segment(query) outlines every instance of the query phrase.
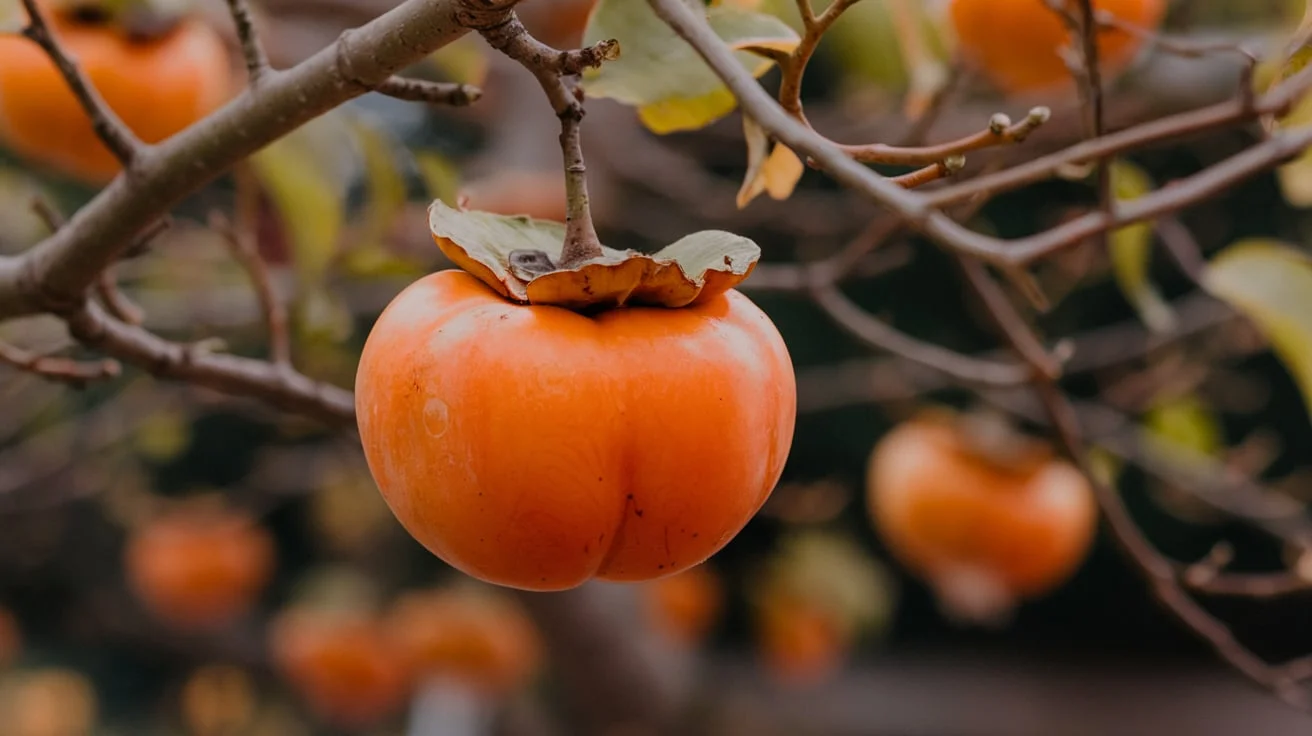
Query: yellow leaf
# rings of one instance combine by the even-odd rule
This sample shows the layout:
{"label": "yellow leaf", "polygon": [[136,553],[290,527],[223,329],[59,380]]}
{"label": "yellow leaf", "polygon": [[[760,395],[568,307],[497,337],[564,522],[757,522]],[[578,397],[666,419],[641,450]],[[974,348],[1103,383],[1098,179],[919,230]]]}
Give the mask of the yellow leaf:
{"label": "yellow leaf", "polygon": [[304,286],[314,285],[321,280],[337,252],[345,224],[345,193],[355,166],[358,143],[339,116],[327,116],[317,119],[255,154],[250,160],[255,175],[272,201],[293,249],[297,271]]}
{"label": "yellow leaf", "polygon": [[[612,38],[620,42],[620,57],[584,74],[583,87],[588,96],[610,98],[638,109],[639,118],[651,131],[661,134],[701,128],[725,116],[736,107],[736,100],[695,50],[664,23],[646,3],[629,0],[600,0],[591,14],[583,41],[588,44]],[[707,22],[736,53],[736,57],[746,70],[759,77],[771,68],[773,62],[747,49],[790,52],[800,40],[796,31],[777,17],[742,7],[737,3],[723,3],[705,9]]]}
{"label": "yellow leaf", "polygon": [[1186,395],[1158,402],[1148,410],[1144,418],[1145,427],[1152,433],[1163,440],[1202,455],[1215,456],[1223,445],[1221,428],[1217,419],[1209,407],[1198,396]]}
{"label": "yellow leaf", "polygon": [[459,167],[436,151],[423,151],[416,154],[416,164],[430,198],[440,200],[449,206],[455,206],[461,182]]}
{"label": "yellow leaf", "polygon": [[768,134],[749,116],[743,115],[744,131],[748,149],[748,169],[737,197],[737,206],[741,209],[762,192],[767,192],[773,199],[784,200],[790,196],[805,170],[805,163],[787,146],[776,144],[771,152]]}
{"label": "yellow leaf", "polygon": [[[1153,237],[1152,224],[1136,223],[1113,231],[1109,237],[1110,256],[1116,281],[1126,298],[1134,306],[1145,325],[1154,332],[1169,331],[1175,323],[1174,314],[1151,281],[1149,271],[1151,261]],[[1112,164],[1113,194],[1118,201],[1130,201],[1150,192],[1155,186],[1145,171],[1127,161],[1119,159]]]}
{"label": "yellow leaf", "polygon": [[480,86],[484,84],[488,73],[489,63],[488,53],[476,34],[469,34],[428,56],[428,63],[435,67],[449,81]]}
{"label": "yellow leaf", "polygon": [[1225,301],[1246,315],[1265,334],[1275,352],[1294,378],[1303,394],[1308,410],[1312,413],[1312,260],[1306,254],[1280,242],[1252,239],[1235,243],[1213,258],[1203,278],[1203,286],[1216,297]]}
{"label": "yellow leaf", "polygon": [[361,218],[362,222],[353,232],[352,247],[369,251],[384,248],[386,236],[407,202],[407,190],[405,180],[399,169],[396,154],[399,145],[379,126],[360,119],[351,124],[361,148],[367,197],[366,210]]}

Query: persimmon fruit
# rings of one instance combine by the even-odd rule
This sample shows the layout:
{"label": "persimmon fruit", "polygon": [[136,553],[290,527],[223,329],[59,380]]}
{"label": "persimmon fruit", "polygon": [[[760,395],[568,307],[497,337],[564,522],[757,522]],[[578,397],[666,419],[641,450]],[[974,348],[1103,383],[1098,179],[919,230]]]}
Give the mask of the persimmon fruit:
{"label": "persimmon fruit", "polygon": [[776,594],[761,602],[757,616],[758,651],[769,671],[782,682],[792,685],[812,684],[825,679],[841,666],[852,644],[852,632],[834,612],[798,596]]}
{"label": "persimmon fruit", "polygon": [[543,658],[543,646],[536,628],[525,612],[510,600],[496,595],[454,589],[407,592],[396,601],[386,621],[388,634],[417,677],[438,677],[455,682],[492,696],[506,695],[522,685],[536,672]]}
{"label": "persimmon fruit", "polygon": [[892,554],[909,570],[935,585],[958,586],[962,595],[977,591],[974,597],[983,605],[986,596],[1003,595],[1015,600],[1042,596],[1067,580],[1084,560],[1092,544],[1097,526],[1097,505],[1087,479],[1072,465],[1055,457],[1047,443],[1017,439],[1004,456],[971,434],[959,416],[927,413],[902,423],[882,438],[869,459],[867,482],[868,508],[875,527]]}
{"label": "persimmon fruit", "polygon": [[[148,143],[162,142],[219,107],[235,90],[235,81],[227,50],[219,33],[198,18],[186,16],[161,35],[138,39],[104,18],[85,18],[47,0],[41,4],[54,34],[105,102],[139,138]],[[26,159],[92,186],[106,183],[122,169],[118,161],[97,137],[89,118],[51,61],[37,44],[21,36],[0,34],[0,143]]]}
{"label": "persimmon fruit", "polygon": [[671,639],[682,644],[691,645],[700,642],[715,624],[723,608],[723,586],[719,577],[703,563],[675,575],[655,580],[646,587],[644,599],[650,618],[658,629]]}
{"label": "persimmon fruit", "polygon": [[270,579],[276,561],[273,537],[253,519],[241,512],[207,507],[185,507],[171,511],[148,521],[132,535],[124,549],[124,564],[129,584],[143,604],[159,619],[181,629],[210,630],[224,626],[247,612]]}
{"label": "persimmon fruit", "polygon": [[410,674],[400,653],[393,645],[380,621],[364,612],[302,606],[283,610],[271,621],[268,634],[270,658],[276,670],[317,716],[342,728],[359,728],[375,725],[394,714],[403,706],[410,691]]}
{"label": "persimmon fruit", "polygon": [[[1050,91],[1071,85],[1071,74],[1060,52],[1062,48],[1072,45],[1072,35],[1063,20],[1041,0],[951,0],[949,17],[961,54],[1000,90],[1012,94]],[[1128,67],[1144,44],[1140,37],[1122,29],[1104,28],[1098,34],[1097,45],[1100,69],[1107,76],[1119,75]],[[1166,9],[1166,0],[1093,0],[1095,10],[1111,14],[1124,23],[1152,31],[1162,23]],[[1077,6],[1073,0],[1067,0],[1072,7]]]}
{"label": "persimmon fruit", "polygon": [[472,577],[505,586],[542,591],[572,588],[588,580],[641,581],[674,574],[707,560],[737,534],[766,500],[780,476],[792,439],[796,408],[795,378],[784,342],[769,318],[743,294],[731,288],[678,308],[627,306],[588,313],[554,306],[513,302],[467,272],[447,269],[413,282],[384,310],[365,343],[356,379],[357,420],[369,467],[387,503],[408,532],[439,557]]}

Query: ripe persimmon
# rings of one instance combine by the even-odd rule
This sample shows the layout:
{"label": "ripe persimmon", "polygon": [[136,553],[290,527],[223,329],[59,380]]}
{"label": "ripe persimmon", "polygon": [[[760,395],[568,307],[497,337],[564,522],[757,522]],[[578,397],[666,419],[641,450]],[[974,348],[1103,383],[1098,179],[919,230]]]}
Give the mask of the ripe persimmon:
{"label": "ripe persimmon", "polygon": [[[136,38],[104,17],[80,13],[47,0],[42,3],[53,34],[77,63],[94,88],[128,128],[146,143],[157,143],[180,131],[226,102],[235,87],[228,52],[218,32],[197,18],[183,17],[166,32],[147,38]],[[97,136],[88,117],[51,61],[37,44],[21,36],[0,34],[0,142],[22,157],[87,184],[100,185],[112,179],[122,167]]]}
{"label": "ripe persimmon", "polygon": [[[1071,74],[1061,54],[1062,47],[1072,47],[1072,36],[1066,24],[1043,0],[952,0],[949,11],[951,23],[962,55],[1002,91],[1013,94],[1059,89],[1071,84]],[[1107,77],[1117,75],[1127,68],[1143,45],[1141,37],[1121,29],[1103,28],[1098,36],[1099,67]],[[1165,0],[1093,0],[1094,9],[1113,15],[1124,23],[1152,31],[1162,22],[1166,8]]]}
{"label": "ripe persimmon", "polygon": [[378,619],[362,612],[308,607],[285,609],[272,620],[269,630],[269,650],[272,663],[291,688],[300,695],[315,714],[326,721],[344,728],[360,728],[378,723],[396,713],[404,704],[410,690],[410,674],[401,655],[395,648]]}
{"label": "ripe persimmon", "polygon": [[407,531],[443,560],[478,580],[538,591],[570,589],[588,580],[641,581],[677,573],[706,560],[737,534],[764,503],[779,478],[791,444],[796,410],[795,378],[784,342],[769,318],[742,293],[729,289],[676,308],[625,306],[587,314],[555,306],[512,302],[467,272],[448,270],[429,275],[408,286],[381,314],[364,347],[356,379],[357,419],[369,466],[384,498]]}
{"label": "ripe persimmon", "polygon": [[957,415],[927,413],[902,423],[882,439],[870,457],[868,472],[868,507],[875,527],[892,554],[913,572],[939,588],[940,596],[971,596],[979,606],[1004,603],[990,598],[1021,599],[1042,595],[1064,582],[1083,561],[1092,544],[1097,524],[1097,505],[1087,479],[1072,465],[1055,457],[1047,443],[1010,437],[1006,456],[986,446]]}
{"label": "ripe persimmon", "polygon": [[645,601],[651,620],[657,628],[670,638],[682,644],[692,645],[701,641],[715,623],[723,608],[723,586],[719,577],[707,565],[701,564],[677,574],[658,579],[648,584],[645,591]]}
{"label": "ripe persimmon", "polygon": [[825,679],[841,666],[852,644],[852,631],[835,612],[794,595],[775,594],[762,601],[757,614],[757,635],[759,652],[768,670],[781,681],[791,685],[811,684]]}
{"label": "ripe persimmon", "polygon": [[542,661],[543,649],[537,630],[525,612],[511,600],[495,594],[465,589],[410,591],[397,600],[387,620],[388,634],[416,676],[448,679],[493,696],[505,695],[524,684],[536,671]]}
{"label": "ripe persimmon", "polygon": [[208,630],[223,626],[247,612],[271,577],[275,560],[275,550],[271,535],[251,518],[240,512],[197,506],[173,510],[146,522],[129,540],[124,550],[124,563],[129,584],[147,609],[163,621],[183,629]]}

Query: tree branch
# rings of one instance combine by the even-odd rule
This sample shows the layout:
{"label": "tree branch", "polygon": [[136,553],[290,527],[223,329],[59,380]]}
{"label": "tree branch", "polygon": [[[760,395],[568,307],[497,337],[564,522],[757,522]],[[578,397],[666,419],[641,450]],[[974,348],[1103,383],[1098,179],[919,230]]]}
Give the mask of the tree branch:
{"label": "tree branch", "polygon": [[269,58],[264,49],[254,25],[250,8],[247,0],[226,0],[241,47],[250,85],[258,84],[265,73],[271,69]]}
{"label": "tree branch", "polygon": [[278,407],[320,420],[334,426],[347,427],[353,425],[355,416],[354,399],[350,391],[314,381],[298,373],[264,361],[211,352],[199,345],[184,345],[163,339],[141,328],[116,321],[95,302],[87,302],[83,308],[67,317],[69,332],[73,338],[88,346],[142,368],[156,377],[179,380],[231,394],[257,399]]}
{"label": "tree branch", "polygon": [[482,90],[475,86],[461,83],[447,83],[397,77],[390,77],[376,88],[376,92],[401,100],[462,107],[470,105],[482,97]]}

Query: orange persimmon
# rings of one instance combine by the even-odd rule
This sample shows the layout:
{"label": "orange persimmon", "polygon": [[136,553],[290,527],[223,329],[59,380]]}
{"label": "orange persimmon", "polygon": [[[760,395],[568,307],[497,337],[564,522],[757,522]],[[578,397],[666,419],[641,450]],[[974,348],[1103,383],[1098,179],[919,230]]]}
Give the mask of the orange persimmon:
{"label": "orange persimmon", "polygon": [[124,564],[129,584],[142,602],[159,619],[183,629],[208,630],[223,626],[247,612],[272,575],[275,558],[274,544],[270,533],[242,512],[197,506],[177,509],[149,521],[130,538],[124,550]]}
{"label": "orange persimmon", "polygon": [[292,689],[301,696],[312,711],[325,721],[346,728],[358,728],[376,724],[398,712],[403,707],[410,690],[410,674],[400,653],[393,645],[380,621],[363,612],[307,607],[285,609],[272,620],[269,630],[269,649],[272,664]]}
{"label": "orange persimmon", "polygon": [[513,303],[467,272],[448,270],[426,276],[406,288],[381,314],[364,347],[355,385],[358,425],[369,466],[384,498],[407,531],[441,559],[475,578],[506,586],[543,591],[572,588],[591,578],[637,582],[669,575],[703,562],[731,540],[764,503],[779,478],[791,444],[796,410],[795,376],[783,340],[767,316],[744,295],[731,289],[679,308],[628,306],[586,314],[559,307]]}
{"label": "orange persimmon", "polygon": [[543,647],[536,629],[526,613],[510,600],[494,594],[455,589],[408,592],[397,600],[386,622],[389,635],[415,675],[447,678],[493,696],[508,694],[523,684],[536,672],[543,656]]}
{"label": "orange persimmon", "polygon": [[914,573],[937,585],[957,585],[971,588],[983,595],[1003,594],[1016,599],[1035,597],[1050,591],[1070,577],[1088,554],[1096,531],[1098,509],[1088,480],[1072,465],[1055,457],[1047,444],[1011,437],[1006,456],[989,448],[954,415],[929,413],[902,423],[882,439],[871,456],[868,471],[868,506],[874,525],[892,554]]}
{"label": "orange persimmon", "polygon": [[[950,19],[962,55],[997,87],[1006,93],[1042,92],[1071,85],[1071,74],[1059,51],[1072,44],[1071,33],[1062,19],[1041,0],[951,0]],[[1141,37],[1121,29],[1105,28],[1098,35],[1099,68],[1109,77],[1119,74],[1127,68],[1143,45]],[[1165,0],[1094,0],[1094,9],[1113,15],[1124,23],[1152,31],[1162,22],[1166,8]]]}
{"label": "orange persimmon", "polygon": [[764,663],[771,673],[785,683],[797,685],[816,683],[826,678],[841,666],[852,644],[852,632],[834,612],[800,597],[777,593],[762,602],[757,613],[757,635],[759,651]]}
{"label": "orange persimmon", "polygon": [[684,644],[696,644],[704,638],[716,621],[723,607],[723,586],[718,576],[703,563],[680,573],[653,581],[646,588],[645,602],[651,619],[656,627],[670,638]]}
{"label": "orange persimmon", "polygon": [[[150,144],[163,141],[219,107],[233,93],[234,80],[228,53],[220,35],[198,18],[185,17],[161,36],[145,39],[134,38],[104,19],[84,19],[47,1],[41,4],[55,36],[77,64],[105,102],[139,138]],[[28,160],[90,185],[105,184],[121,170],[120,164],[95,134],[89,118],[51,61],[37,44],[21,36],[0,34],[0,143]]]}

